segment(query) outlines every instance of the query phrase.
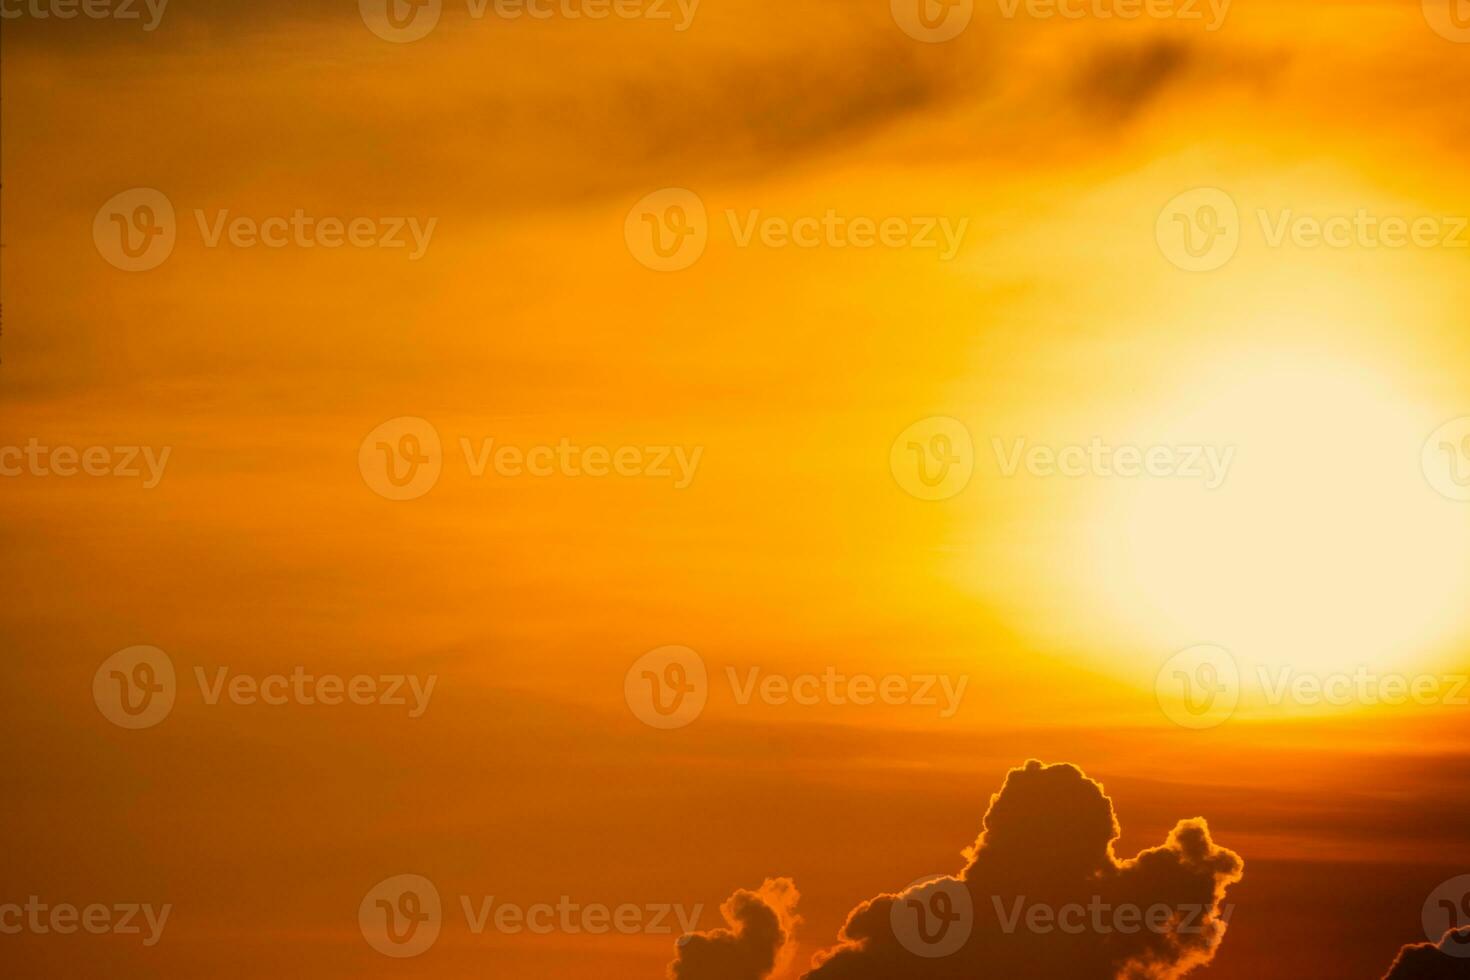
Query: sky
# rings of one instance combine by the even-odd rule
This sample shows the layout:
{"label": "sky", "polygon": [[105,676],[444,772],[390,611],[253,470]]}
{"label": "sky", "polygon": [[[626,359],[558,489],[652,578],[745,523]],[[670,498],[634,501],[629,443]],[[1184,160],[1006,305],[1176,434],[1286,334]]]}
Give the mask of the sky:
{"label": "sky", "polygon": [[[954,954],[915,953],[884,917],[935,875],[987,916],[996,896],[1195,895],[1223,925],[1205,943],[1136,948],[1093,933],[1059,978],[1382,978],[1405,948],[1469,923],[1470,489],[1470,116],[1470,10],[1447,2],[1063,1],[665,0],[514,3],[111,3],[68,18],[62,0],[1,3],[0,500],[0,638],[7,657],[0,949],[26,975],[749,979],[977,976],[1049,942],[1033,931],[983,935]],[[625,912],[625,929],[554,916],[548,929],[516,928],[517,915],[558,904]],[[110,910],[73,932],[27,904]]]}

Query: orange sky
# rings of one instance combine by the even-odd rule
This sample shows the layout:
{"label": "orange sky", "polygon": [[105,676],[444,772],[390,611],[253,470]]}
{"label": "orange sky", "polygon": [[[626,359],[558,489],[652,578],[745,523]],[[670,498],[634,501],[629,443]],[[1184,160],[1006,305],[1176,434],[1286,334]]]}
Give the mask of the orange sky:
{"label": "orange sky", "polygon": [[[1235,2],[1219,31],[1173,20],[1009,18],[982,1],[962,35],[933,45],[904,34],[887,3],[702,0],[687,31],[668,21],[475,18],[451,1],[428,37],[399,45],[374,36],[352,3],[224,5],[172,0],[154,31],[120,20],[3,20],[4,332],[0,369],[0,447],[168,447],[162,478],[4,475],[0,634],[10,659],[1,901],[172,903],[165,937],[0,935],[26,975],[408,977],[660,978],[675,949],[671,935],[473,935],[456,913],[424,956],[384,958],[363,941],[355,911],[367,890],[391,874],[425,874],[447,898],[700,905],[707,930],[733,890],[789,875],[802,892],[797,954],[776,980],[794,980],[860,902],[928,874],[955,872],[1007,770],[1031,757],[1078,764],[1113,796],[1129,856],[1196,815],[1248,865],[1211,979],[1382,976],[1401,944],[1422,941],[1421,904],[1467,866],[1465,706],[1272,703],[1261,679],[1363,671],[1443,680],[1467,671],[1470,505],[1438,491],[1420,456],[1438,426],[1470,415],[1470,248],[1273,245],[1281,215],[1467,216],[1469,48],[1435,34],[1417,3]],[[312,674],[436,677],[422,717],[391,705],[211,704],[195,674],[289,675],[299,665]],[[1000,446],[1069,446],[1231,446],[1226,480],[1008,474]],[[435,222],[423,249],[209,246],[219,212],[258,221],[295,213]],[[956,705],[743,702],[729,679],[828,672],[875,677],[936,675],[964,688]],[[663,732],[640,722],[624,697],[630,664],[669,644],[694,649],[709,669],[708,705],[692,725]],[[1177,726],[1155,691],[1165,661],[1200,643],[1229,649],[1245,683],[1233,718],[1200,731]],[[179,677],[169,717],[136,732],[109,722],[90,693],[99,664],[137,644],[165,651]],[[790,221],[825,216],[932,220],[944,248],[741,245],[751,215]],[[468,446],[668,449],[670,475],[475,474]],[[691,189],[707,213],[704,254],[680,271],[649,270],[624,236],[637,202],[666,187]],[[91,232],[106,201],[132,188],[156,189],[175,211],[173,253],[150,271],[121,272]],[[359,463],[369,432],[399,418],[425,419],[442,442],[442,474],[421,498],[392,502]],[[943,500],[919,500],[891,460],[900,432],[933,416],[956,420],[973,442],[969,483]],[[1197,188],[1222,188],[1240,213],[1238,252],[1221,268],[1190,273],[1164,238],[1170,202]]]}

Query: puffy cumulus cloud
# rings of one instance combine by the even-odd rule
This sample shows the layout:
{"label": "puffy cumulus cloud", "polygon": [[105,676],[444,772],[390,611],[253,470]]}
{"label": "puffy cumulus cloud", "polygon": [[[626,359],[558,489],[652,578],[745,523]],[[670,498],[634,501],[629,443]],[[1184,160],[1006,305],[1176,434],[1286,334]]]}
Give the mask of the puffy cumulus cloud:
{"label": "puffy cumulus cloud", "polygon": [[[1406,946],[1401,949],[1385,980],[1470,980],[1470,955],[1464,955],[1470,945],[1470,926],[1448,931],[1438,944],[1425,943]],[[1456,947],[1457,956],[1446,951],[1453,943]]]}
{"label": "puffy cumulus cloud", "polygon": [[758,891],[738,890],[721,908],[727,927],[694,934],[684,939],[667,975],[673,980],[761,980],[769,975],[788,953],[795,926],[799,920],[795,913],[800,894],[790,879],[767,879]]}
{"label": "puffy cumulus cloud", "polygon": [[836,947],[818,954],[806,980],[947,980],[951,978],[1034,976],[1065,980],[1168,980],[1211,960],[1223,937],[1229,912],[1222,903],[1228,886],[1242,877],[1243,862],[1237,854],[1214,844],[1204,819],[1181,821],[1162,844],[1121,862],[1112,853],[1119,829],[1111,802],[1100,785],[1069,764],[1047,766],[1034,761],[1010,772],[1001,791],[992,798],[980,838],[966,854],[969,863],[958,875],[938,878],[866,902],[851,913]]}

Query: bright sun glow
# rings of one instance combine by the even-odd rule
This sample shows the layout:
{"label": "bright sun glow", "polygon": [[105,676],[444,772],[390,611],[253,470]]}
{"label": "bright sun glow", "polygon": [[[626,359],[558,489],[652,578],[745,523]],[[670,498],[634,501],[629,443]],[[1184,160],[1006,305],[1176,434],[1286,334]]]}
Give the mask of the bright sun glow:
{"label": "bright sun glow", "polygon": [[1231,649],[1243,665],[1292,666],[1300,670],[1343,670],[1362,664],[1383,672],[1430,666],[1464,625],[1464,598],[1470,579],[1470,524],[1463,510],[1429,487],[1420,465],[1420,448],[1439,421],[1363,366],[1294,359],[1237,365],[1215,382],[1196,390],[1173,426],[1175,440],[1234,447],[1234,461],[1224,485],[1214,491],[1176,481],[1144,480],[1111,497],[1100,542],[1109,576],[1103,586],[1109,608],[1158,643],[1214,642]]}

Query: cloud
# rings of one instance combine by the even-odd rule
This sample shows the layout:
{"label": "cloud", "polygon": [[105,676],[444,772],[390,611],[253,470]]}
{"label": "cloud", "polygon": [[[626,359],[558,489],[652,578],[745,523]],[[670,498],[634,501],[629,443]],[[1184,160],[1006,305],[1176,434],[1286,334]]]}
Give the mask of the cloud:
{"label": "cloud", "polygon": [[1075,94],[1079,102],[1104,117],[1123,118],[1133,114],[1178,80],[1198,57],[1196,50],[1179,40],[1158,38],[1142,45],[1110,45],[1096,52],[1078,75]]}
{"label": "cloud", "polygon": [[799,899],[799,893],[790,879],[767,879],[758,891],[739,890],[720,908],[728,927],[695,934],[684,940],[668,974],[672,980],[759,980],[770,975],[785,953],[789,952],[795,926],[799,920],[794,911]]}
{"label": "cloud", "polygon": [[1426,943],[1405,946],[1400,951],[1392,967],[1383,980],[1470,980],[1470,955],[1452,955],[1445,951],[1453,944],[1470,944],[1470,926],[1447,932],[1438,944]]}
{"label": "cloud", "polygon": [[[1100,785],[1069,764],[1047,766],[1035,760],[1009,773],[1000,792],[992,797],[980,838],[966,853],[968,864],[958,875],[935,877],[864,903],[851,913],[835,947],[817,954],[804,980],[945,980],[983,976],[1041,976],[1085,980],[1169,980],[1211,960],[1224,936],[1229,909],[1223,905],[1227,887],[1243,876],[1240,856],[1213,843],[1204,819],[1181,820],[1162,844],[1121,862],[1112,851],[1120,830],[1111,802]],[[683,946],[669,971],[673,980],[762,980],[790,949],[797,892],[789,879],[767,881],[759,892],[738,891],[722,909],[730,927],[694,936]]]}
{"label": "cloud", "polygon": [[[1243,861],[1233,852],[1214,844],[1204,819],[1181,820],[1161,845],[1119,862],[1112,850],[1120,832],[1110,799],[1075,766],[1031,762],[1010,772],[1001,791],[992,798],[980,839],[965,853],[969,863],[958,875],[937,877],[864,903],[850,914],[837,946],[817,954],[805,980],[942,980],[988,976],[1037,976],[1078,980],[1168,980],[1211,960],[1223,937],[1229,912],[1222,905],[1227,887],[1242,877]],[[726,907],[726,918],[744,923],[738,934],[721,930],[682,950],[672,975],[677,978],[760,978],[789,934],[778,927],[778,914],[757,896],[741,892]]]}

